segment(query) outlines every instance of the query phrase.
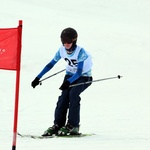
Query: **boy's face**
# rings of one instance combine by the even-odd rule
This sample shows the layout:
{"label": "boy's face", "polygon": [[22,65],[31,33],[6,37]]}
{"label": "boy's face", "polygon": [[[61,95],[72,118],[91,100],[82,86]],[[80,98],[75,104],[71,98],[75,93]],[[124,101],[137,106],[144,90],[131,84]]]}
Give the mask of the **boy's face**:
{"label": "boy's face", "polygon": [[73,43],[69,43],[71,44],[67,43],[62,44],[64,45],[65,49],[70,49],[71,48]]}

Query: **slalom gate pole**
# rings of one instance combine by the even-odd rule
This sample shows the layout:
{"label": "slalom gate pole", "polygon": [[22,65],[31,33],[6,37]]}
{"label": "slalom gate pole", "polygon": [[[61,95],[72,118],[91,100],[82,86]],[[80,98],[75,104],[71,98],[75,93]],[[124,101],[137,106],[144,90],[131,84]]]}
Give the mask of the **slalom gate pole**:
{"label": "slalom gate pole", "polygon": [[115,77],[112,77],[100,79],[95,80],[91,81],[84,82],[71,85],[68,87],[73,87],[77,86],[91,83],[101,81],[113,79],[117,79],[115,78],[120,79],[122,77],[124,77],[119,75]]}
{"label": "slalom gate pole", "polygon": [[67,69],[63,69],[63,70],[57,72],[43,79],[39,81],[41,86],[42,82],[43,81],[47,79],[56,75],[66,70]]}
{"label": "slalom gate pole", "polygon": [[21,48],[22,44],[21,46],[22,42],[22,20],[19,20],[18,33],[18,38],[19,36],[18,41],[19,41],[18,44],[17,60],[17,64],[16,75],[16,86],[15,99],[14,114],[14,120],[13,135],[12,150],[16,150],[17,137],[17,133],[18,119],[19,102],[19,93],[20,87],[19,89],[20,85],[20,72],[21,56]]}

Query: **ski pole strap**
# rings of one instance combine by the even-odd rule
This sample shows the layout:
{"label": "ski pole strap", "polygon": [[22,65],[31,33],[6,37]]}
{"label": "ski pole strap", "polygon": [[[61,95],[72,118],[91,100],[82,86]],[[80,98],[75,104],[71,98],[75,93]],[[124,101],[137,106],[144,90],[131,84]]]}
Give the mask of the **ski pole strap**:
{"label": "ski pole strap", "polygon": [[119,79],[122,77],[124,77],[119,75],[116,77],[112,77],[100,79],[95,80],[91,81],[84,82],[71,85],[68,87],[73,87],[77,86],[91,83],[101,81],[107,80],[114,79],[118,78]]}

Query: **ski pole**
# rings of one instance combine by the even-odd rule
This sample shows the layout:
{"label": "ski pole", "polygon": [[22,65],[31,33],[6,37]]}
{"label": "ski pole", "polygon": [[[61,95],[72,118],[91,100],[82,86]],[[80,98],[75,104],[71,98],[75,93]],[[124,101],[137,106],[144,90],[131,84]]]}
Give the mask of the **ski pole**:
{"label": "ski pole", "polygon": [[57,72],[43,79],[39,81],[40,85],[42,84],[42,80],[43,81],[58,74],[66,70],[67,69],[63,69],[63,70]]}
{"label": "ski pole", "polygon": [[95,80],[91,81],[84,82],[71,85],[68,87],[72,87],[82,85],[91,83],[101,81],[113,79],[117,79],[115,78],[120,79],[122,77],[124,77],[119,75],[115,77],[112,77],[100,79]]}

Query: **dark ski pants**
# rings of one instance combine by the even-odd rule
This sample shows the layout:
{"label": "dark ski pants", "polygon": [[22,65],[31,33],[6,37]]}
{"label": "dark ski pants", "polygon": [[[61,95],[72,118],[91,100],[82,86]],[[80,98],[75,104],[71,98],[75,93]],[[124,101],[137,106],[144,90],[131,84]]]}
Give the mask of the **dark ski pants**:
{"label": "dark ski pants", "polygon": [[[56,124],[60,127],[64,126],[66,123],[67,113],[68,115],[68,119],[67,123],[74,127],[78,127],[79,126],[80,118],[80,99],[81,101],[80,95],[87,87],[91,85],[91,83],[87,84],[85,84],[77,86],[72,87],[66,90],[63,90],[61,94],[62,95],[58,97],[58,100],[57,105],[55,111],[55,115],[54,124]],[[92,77],[81,77],[74,82],[72,84],[80,83],[90,81],[92,81]],[[64,79],[64,81],[68,79],[71,76],[66,75]]]}

